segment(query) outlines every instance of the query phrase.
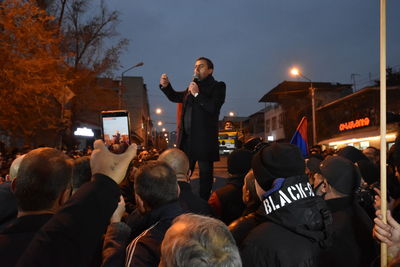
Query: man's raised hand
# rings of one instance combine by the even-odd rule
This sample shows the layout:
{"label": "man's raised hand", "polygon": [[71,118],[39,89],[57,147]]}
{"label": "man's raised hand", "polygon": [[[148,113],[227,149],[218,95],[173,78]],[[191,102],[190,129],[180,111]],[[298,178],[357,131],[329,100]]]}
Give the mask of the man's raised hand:
{"label": "man's raised hand", "polygon": [[118,184],[122,181],[125,176],[128,166],[132,159],[136,156],[137,150],[137,145],[135,144],[130,145],[126,151],[122,154],[115,154],[109,151],[104,144],[103,140],[96,140],[94,144],[94,149],[91,156],[90,163],[91,169],[93,174],[99,173],[107,176],[114,180]]}
{"label": "man's raised hand", "polygon": [[165,73],[161,75],[160,80],[160,85],[164,88],[168,86],[170,82],[169,81],[167,74],[166,75]]}

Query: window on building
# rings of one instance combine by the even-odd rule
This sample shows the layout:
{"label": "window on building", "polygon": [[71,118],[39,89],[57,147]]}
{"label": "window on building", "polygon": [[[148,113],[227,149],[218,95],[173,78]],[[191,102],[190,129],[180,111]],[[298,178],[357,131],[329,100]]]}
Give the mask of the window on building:
{"label": "window on building", "polygon": [[275,115],[272,119],[272,125],[271,126],[272,130],[276,130],[277,128],[277,119]]}
{"label": "window on building", "polygon": [[284,115],[282,112],[279,116],[278,124],[278,128],[283,128]]}
{"label": "window on building", "polygon": [[269,133],[270,131],[270,119],[267,119],[265,122],[265,129],[266,133]]}

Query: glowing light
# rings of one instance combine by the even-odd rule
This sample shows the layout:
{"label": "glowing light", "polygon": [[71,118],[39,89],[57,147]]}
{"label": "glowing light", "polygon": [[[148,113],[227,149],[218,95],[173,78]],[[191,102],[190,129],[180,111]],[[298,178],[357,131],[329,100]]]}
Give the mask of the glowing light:
{"label": "glowing light", "polygon": [[162,121],[158,121],[157,125],[160,126],[162,125]]}
{"label": "glowing light", "polygon": [[160,108],[158,108],[155,110],[156,114],[161,114],[162,113],[162,109]]}
{"label": "glowing light", "polygon": [[[357,138],[349,139],[340,141],[332,142],[329,143],[329,146],[334,146],[346,144],[353,144],[357,142],[369,141],[378,140],[380,139],[380,136],[371,136],[373,137]],[[396,135],[394,134],[387,134],[386,137],[386,139],[395,139],[396,137]]]}
{"label": "glowing light", "polygon": [[92,137],[94,136],[94,132],[90,129],[85,127],[81,128],[77,128],[77,129],[74,133],[75,136],[81,136]]}
{"label": "glowing light", "polygon": [[297,76],[301,74],[300,73],[299,69],[294,67],[294,68],[291,69],[290,72],[293,76]]}
{"label": "glowing light", "polygon": [[165,132],[167,130],[164,128],[162,128],[162,132]]}
{"label": "glowing light", "polygon": [[235,113],[233,112],[229,112],[229,116],[231,116],[231,117],[235,115]]}

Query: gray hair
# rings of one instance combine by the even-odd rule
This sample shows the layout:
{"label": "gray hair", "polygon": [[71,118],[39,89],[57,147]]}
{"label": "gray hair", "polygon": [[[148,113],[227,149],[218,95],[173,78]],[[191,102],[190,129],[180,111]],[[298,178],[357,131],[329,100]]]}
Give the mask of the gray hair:
{"label": "gray hair", "polygon": [[227,227],[224,223],[216,219],[210,217],[188,213],[181,215],[174,220],[174,223],[166,233],[161,246],[161,261],[159,266],[166,267],[174,266],[179,267],[207,267],[211,266],[222,267],[242,267],[242,262],[235,241]]}

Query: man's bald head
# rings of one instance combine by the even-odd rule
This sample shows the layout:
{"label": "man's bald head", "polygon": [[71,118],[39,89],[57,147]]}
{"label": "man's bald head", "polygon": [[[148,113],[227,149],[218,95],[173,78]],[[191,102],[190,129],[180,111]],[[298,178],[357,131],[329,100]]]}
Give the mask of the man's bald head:
{"label": "man's bald head", "polygon": [[12,163],[9,170],[9,176],[10,180],[12,180],[17,177],[18,170],[20,166],[21,162],[25,155],[24,153],[24,155],[17,157]]}
{"label": "man's bald head", "polygon": [[178,180],[187,179],[187,177],[189,169],[189,160],[185,153],[181,150],[176,148],[172,148],[165,151],[159,156],[158,160],[166,162],[175,172],[177,176]]}

